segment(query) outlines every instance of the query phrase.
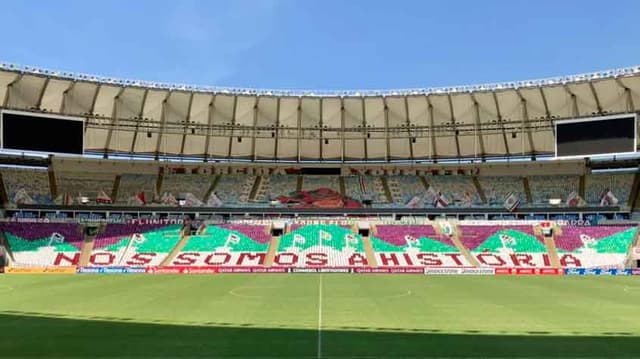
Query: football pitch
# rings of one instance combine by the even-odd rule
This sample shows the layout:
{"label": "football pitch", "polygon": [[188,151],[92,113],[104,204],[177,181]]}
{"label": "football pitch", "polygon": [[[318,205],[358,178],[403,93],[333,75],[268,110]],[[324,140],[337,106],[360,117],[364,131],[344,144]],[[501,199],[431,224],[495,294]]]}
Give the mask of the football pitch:
{"label": "football pitch", "polygon": [[293,357],[298,358],[415,357],[640,357],[640,277],[448,277],[404,275],[286,274],[260,275],[231,274],[227,275],[0,275],[0,357]]}

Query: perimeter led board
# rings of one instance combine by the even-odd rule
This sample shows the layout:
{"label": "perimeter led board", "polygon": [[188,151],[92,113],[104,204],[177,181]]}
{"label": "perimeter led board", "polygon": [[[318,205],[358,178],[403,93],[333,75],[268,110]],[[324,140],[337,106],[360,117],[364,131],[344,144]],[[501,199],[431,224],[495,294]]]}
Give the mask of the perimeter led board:
{"label": "perimeter led board", "polygon": [[27,151],[60,154],[84,154],[84,120],[75,118],[4,110],[1,115],[2,148],[8,150]]}
{"label": "perimeter led board", "polygon": [[608,116],[580,119],[555,121],[556,133],[556,139],[555,154],[557,158],[579,158],[600,155],[609,155],[635,153],[637,144],[637,118],[635,114],[628,114],[624,115]]}

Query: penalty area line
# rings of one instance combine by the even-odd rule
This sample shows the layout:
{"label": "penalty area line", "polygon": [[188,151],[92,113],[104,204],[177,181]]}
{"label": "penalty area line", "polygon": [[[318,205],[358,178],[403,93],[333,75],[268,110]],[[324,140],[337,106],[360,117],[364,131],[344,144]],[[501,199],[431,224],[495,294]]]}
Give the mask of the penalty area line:
{"label": "penalty area line", "polygon": [[320,274],[319,282],[318,299],[318,328],[317,349],[317,358],[321,358],[322,356],[322,274]]}

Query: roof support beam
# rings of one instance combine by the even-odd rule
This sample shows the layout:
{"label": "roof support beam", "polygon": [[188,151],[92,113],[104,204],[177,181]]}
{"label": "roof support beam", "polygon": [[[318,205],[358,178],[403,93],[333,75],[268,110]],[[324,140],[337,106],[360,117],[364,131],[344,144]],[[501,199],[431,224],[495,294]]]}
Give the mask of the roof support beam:
{"label": "roof support beam", "polygon": [[129,154],[133,154],[134,152],[136,142],[139,131],[140,124],[143,119],[144,111],[145,106],[149,90],[150,89],[145,89],[138,113],[136,118],[135,119],[136,123],[132,141],[130,148]]}
{"label": "roof support beam", "polygon": [[302,97],[298,97],[297,107],[296,111],[298,112],[296,113],[297,119],[297,129],[298,129],[296,138],[297,140],[296,148],[297,158],[297,162],[301,162],[301,138],[305,135],[304,131],[305,132],[302,128],[302,111],[301,109]]}
{"label": "roof support beam", "polygon": [[[168,101],[173,92],[169,90],[166,95],[161,104],[160,130],[157,141],[154,159],[159,160],[160,151],[164,137],[164,133],[166,132],[167,128],[167,107]],[[166,150],[165,155],[166,157]]]}
{"label": "roof support beam", "polygon": [[461,154],[459,140],[458,135],[459,137],[459,130],[457,129],[457,125],[455,116],[454,109],[452,102],[451,94],[448,94],[447,98],[450,112],[450,118],[452,129],[454,132],[454,136],[456,148],[457,157],[460,158]]}
{"label": "roof support beam", "polygon": [[521,109],[522,117],[522,132],[524,136],[525,123],[526,121],[527,136],[529,144],[530,149],[532,154],[535,154],[536,152],[531,130],[530,120],[528,110],[528,103],[526,99],[521,93],[519,89],[515,89],[515,91],[518,96],[520,100]]}
{"label": "roof support beam", "polygon": [[341,139],[342,143],[341,152],[341,161],[344,162],[346,156],[346,152],[345,125],[345,117],[344,98],[340,96],[340,102],[341,108],[340,106],[341,126]]}
{"label": "roof support beam", "polygon": [[635,110],[635,106],[633,100],[632,94],[631,93],[631,89],[624,84],[621,80],[620,78],[616,78],[615,80],[618,85],[625,91],[626,103],[626,107],[628,112],[634,112]]}
{"label": "roof support beam", "polygon": [[484,143],[484,139],[482,135],[481,128],[481,124],[479,104],[475,97],[475,96],[472,92],[470,95],[473,102],[474,108],[474,123],[475,137],[477,138],[477,142],[480,148],[480,159],[484,159],[486,155],[486,152]]}
{"label": "roof support beam", "polygon": [[504,144],[507,156],[510,156],[511,154],[510,148],[509,148],[505,130],[504,126],[503,117],[502,117],[500,108],[496,93],[494,90],[492,93],[496,109],[496,111],[498,119],[498,125],[501,128],[503,137]]}
{"label": "roof support beam", "polygon": [[572,104],[572,116],[574,117],[578,117],[580,116],[579,107],[578,109],[577,97],[571,90],[566,83],[565,85],[564,83],[563,87],[565,90],[570,96]]}
{"label": "roof support beam", "polygon": [[63,92],[63,96],[61,104],[59,111],[59,113],[64,114],[66,109],[68,97],[69,93],[73,90],[76,84],[76,81],[72,81],[69,85]]}
{"label": "roof support beam", "polygon": [[281,131],[280,126],[280,113],[281,97],[277,97],[276,100],[276,120],[275,129],[274,134],[275,132],[274,154],[273,161],[276,162],[278,158],[279,141],[280,131]]}
{"label": "roof support beam", "polygon": [[591,80],[590,82],[589,80],[588,84],[595,101],[597,109],[598,114],[603,114],[603,110],[596,90]]}
{"label": "roof support beam", "polygon": [[119,91],[114,97],[111,116],[111,122],[110,122],[105,143],[104,151],[103,156],[104,158],[108,158],[108,154],[111,146],[111,142],[114,129],[114,127],[118,127],[119,120],[118,117],[120,98],[125,90],[124,86],[119,89]]}
{"label": "roof support beam", "polygon": [[366,109],[365,98],[363,97],[361,98],[362,120],[362,125],[364,133],[363,132],[364,150],[364,160],[368,162],[368,140],[370,137],[369,129],[367,125],[366,116]]}
{"label": "roof support beam", "polygon": [[41,106],[44,95],[47,89],[50,82],[50,78],[48,76],[45,80],[45,82],[42,87],[41,91],[39,92],[38,99],[34,107],[35,107],[36,110],[41,110]]}
{"label": "roof support beam", "polygon": [[191,112],[194,95],[194,92],[191,92],[188,103],[184,126],[184,131],[182,140],[181,145],[180,155],[182,156],[184,155],[184,151],[187,135],[187,131],[190,126],[191,118]]}
{"label": "roof support beam", "polygon": [[427,120],[429,127],[430,136],[431,140],[429,157],[435,162],[437,162],[438,154],[437,156],[436,137],[434,130],[434,123],[433,106],[430,100],[429,94],[424,96],[428,105],[428,109],[427,114],[428,118]]}
{"label": "roof support beam", "polygon": [[21,81],[24,76],[24,74],[20,73],[22,74],[17,74],[14,79],[7,86],[7,88],[3,102],[3,108],[7,108],[9,103],[12,89],[15,84]]}
{"label": "roof support beam", "polygon": [[552,116],[549,109],[548,104],[545,93],[542,86],[538,87],[541,96],[545,111],[545,115],[548,122],[548,124],[551,129],[554,138],[554,140],[556,135],[555,132],[554,118]]}
{"label": "roof support beam", "polygon": [[[99,93],[102,85],[98,84],[95,89],[95,91],[93,95],[91,104],[89,109],[86,115],[87,123],[88,124],[90,119],[95,119],[95,113],[94,113],[97,100],[98,96]],[[84,129],[85,135],[87,131],[89,126],[85,125]],[[43,95],[45,91],[43,91],[41,95]]]}
{"label": "roof support beam", "polygon": [[385,158],[386,162],[389,162],[391,157],[391,148],[390,144],[389,127],[389,110],[385,96],[382,96],[382,99],[384,108],[384,112],[385,144]]}
{"label": "roof support beam", "polygon": [[258,114],[259,104],[260,97],[256,94],[253,107],[252,129],[253,131],[251,145],[251,155],[252,161],[256,161],[256,136],[257,136],[259,132],[257,129]]}
{"label": "roof support beam", "polygon": [[415,161],[414,151],[413,147],[414,139],[416,135],[412,133],[411,128],[410,115],[409,111],[408,98],[407,96],[403,96],[404,100],[405,114],[405,123],[407,127],[407,131],[409,139],[410,160],[413,162]]}
{"label": "roof support beam", "polygon": [[227,155],[227,159],[231,159],[232,152],[232,148],[234,137],[234,130],[236,122],[236,114],[238,99],[238,98],[237,94],[234,98],[232,111],[231,122],[231,126],[229,139]]}
{"label": "roof support beam", "polygon": [[321,161],[324,159],[324,148],[323,144],[324,138],[324,125],[323,112],[323,108],[322,104],[323,100],[324,99],[320,98],[319,103],[319,126],[320,130],[319,141],[319,157]]}
{"label": "roof support beam", "polygon": [[209,151],[210,143],[212,135],[212,130],[214,119],[215,105],[216,95],[214,94],[211,98],[210,102],[208,106],[207,119],[208,122],[206,131],[205,146],[203,151],[204,157],[204,162],[208,162],[209,155]]}

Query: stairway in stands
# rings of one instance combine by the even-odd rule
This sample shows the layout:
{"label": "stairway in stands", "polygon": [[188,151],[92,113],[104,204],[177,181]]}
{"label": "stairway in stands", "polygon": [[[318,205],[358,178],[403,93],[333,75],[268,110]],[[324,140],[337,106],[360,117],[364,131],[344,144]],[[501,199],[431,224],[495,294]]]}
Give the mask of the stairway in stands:
{"label": "stairway in stands", "polygon": [[181,234],[181,238],[180,240],[172,250],[162,262],[160,265],[162,266],[166,266],[171,264],[172,263],[174,258],[181,252],[183,248],[190,238],[190,237],[187,233],[187,232],[182,231]]}
{"label": "stairway in stands", "polygon": [[364,248],[367,261],[369,267],[378,267],[377,262],[373,248],[368,236],[363,236],[362,238],[363,240]]}
{"label": "stairway in stands", "polygon": [[90,235],[85,235],[84,243],[83,243],[80,256],[79,265],[82,266],[87,266],[92,252],[94,247],[94,243],[95,235],[89,236]]}
{"label": "stairway in stands", "polygon": [[[448,222],[452,225],[453,234],[450,237],[451,240],[456,247],[461,253],[469,263],[475,267],[481,266],[477,260],[462,243],[459,238],[459,234],[460,232],[457,223]],[[442,234],[442,228],[437,222],[433,226],[437,234]]]}
{"label": "stairway in stands", "polygon": [[279,246],[280,238],[279,236],[273,236],[271,239],[265,259],[264,266],[268,267],[272,266],[278,247]]}

